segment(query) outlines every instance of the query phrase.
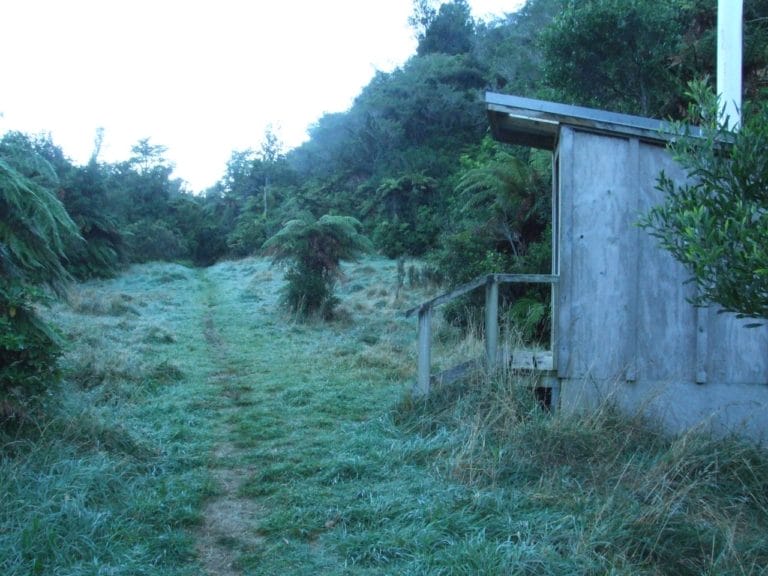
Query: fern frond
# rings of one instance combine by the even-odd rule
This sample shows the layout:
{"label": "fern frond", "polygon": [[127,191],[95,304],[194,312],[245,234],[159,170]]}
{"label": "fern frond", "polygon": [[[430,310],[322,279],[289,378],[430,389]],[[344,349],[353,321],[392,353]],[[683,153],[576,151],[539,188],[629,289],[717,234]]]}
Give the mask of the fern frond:
{"label": "fern frond", "polygon": [[0,251],[1,265],[4,270],[14,270],[17,274],[34,283],[45,283],[58,290],[67,279],[68,275],[63,265],[66,241],[79,238],[77,227],[51,189],[44,187],[31,178],[24,176],[4,158],[0,158],[0,243],[5,248]]}

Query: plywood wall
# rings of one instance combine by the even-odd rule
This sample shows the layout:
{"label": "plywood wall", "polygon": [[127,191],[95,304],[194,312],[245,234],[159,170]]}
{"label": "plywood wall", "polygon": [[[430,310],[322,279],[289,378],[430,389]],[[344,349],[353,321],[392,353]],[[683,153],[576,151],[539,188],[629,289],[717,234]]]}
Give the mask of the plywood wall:
{"label": "plywood wall", "polygon": [[556,363],[561,385],[561,401],[566,410],[596,404],[612,393],[628,410],[644,405],[674,429],[685,428],[703,419],[711,419],[720,430],[741,426],[760,436],[768,430],[768,328],[748,329],[731,314],[718,314],[715,309],[697,309],[688,302],[695,288],[686,281],[689,274],[638,225],[639,216],[663,199],[654,185],[661,170],[679,179],[684,175],[664,148],[632,138],[604,135],[562,127],[556,156],[555,200],[559,203],[559,261],[560,283],[556,322]]}

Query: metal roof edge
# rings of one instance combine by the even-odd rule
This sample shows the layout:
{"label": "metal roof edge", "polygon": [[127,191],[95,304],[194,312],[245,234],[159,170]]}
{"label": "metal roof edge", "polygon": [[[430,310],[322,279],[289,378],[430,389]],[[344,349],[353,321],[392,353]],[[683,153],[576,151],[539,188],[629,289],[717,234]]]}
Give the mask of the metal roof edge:
{"label": "metal roof edge", "polygon": [[601,133],[635,137],[664,144],[679,134],[673,124],[667,121],[584,107],[491,92],[486,92],[485,96],[486,108],[491,120],[494,135],[498,140],[516,143],[524,143],[532,134],[536,136],[536,141],[540,141],[542,133],[551,133],[547,144],[536,147],[553,148],[561,125],[571,126]]}

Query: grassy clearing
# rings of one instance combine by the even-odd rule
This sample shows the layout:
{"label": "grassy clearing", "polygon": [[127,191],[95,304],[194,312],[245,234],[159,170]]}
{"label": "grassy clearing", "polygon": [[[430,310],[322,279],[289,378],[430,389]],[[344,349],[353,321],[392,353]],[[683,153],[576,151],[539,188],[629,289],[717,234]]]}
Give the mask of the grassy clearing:
{"label": "grassy clearing", "polygon": [[[71,344],[64,367],[70,383],[64,406],[38,429],[3,438],[0,514],[0,557],[4,574],[296,574],[768,574],[768,459],[754,448],[694,432],[673,440],[653,433],[640,418],[620,417],[609,405],[587,417],[550,417],[541,410],[529,393],[533,383],[517,374],[501,374],[439,389],[426,401],[412,402],[407,390],[415,368],[415,325],[397,314],[428,296],[423,286],[399,285],[396,264],[381,259],[345,266],[346,281],[339,286],[341,310],[334,324],[302,323],[276,309],[282,275],[263,260],[250,259],[196,271],[174,266],[146,265],[117,280],[84,285],[71,307],[57,310]],[[446,365],[477,353],[479,342],[437,321],[436,362]]]}

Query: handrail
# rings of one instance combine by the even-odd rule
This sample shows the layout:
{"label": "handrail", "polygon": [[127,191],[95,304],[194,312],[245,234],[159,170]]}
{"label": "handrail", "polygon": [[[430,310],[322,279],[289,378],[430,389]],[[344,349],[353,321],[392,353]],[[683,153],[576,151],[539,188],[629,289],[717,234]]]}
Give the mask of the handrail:
{"label": "handrail", "polygon": [[516,274],[494,273],[478,277],[473,280],[458,287],[410,309],[405,312],[405,317],[409,317],[416,313],[429,308],[433,308],[451,301],[472,291],[482,286],[493,282],[504,283],[532,283],[557,284],[559,281],[559,276],[555,275],[539,274]]}
{"label": "handrail", "polygon": [[553,306],[556,299],[555,296],[559,279],[558,275],[532,274],[505,274],[499,273],[482,276],[406,311],[404,316],[408,317],[418,311],[419,324],[418,345],[418,379],[413,392],[418,395],[427,395],[430,387],[431,341],[431,321],[432,311],[435,307],[448,302],[482,286],[486,288],[486,315],[485,328],[486,362],[490,368],[496,365],[497,345],[499,333],[498,323],[499,283],[538,283],[551,284],[553,292]]}

